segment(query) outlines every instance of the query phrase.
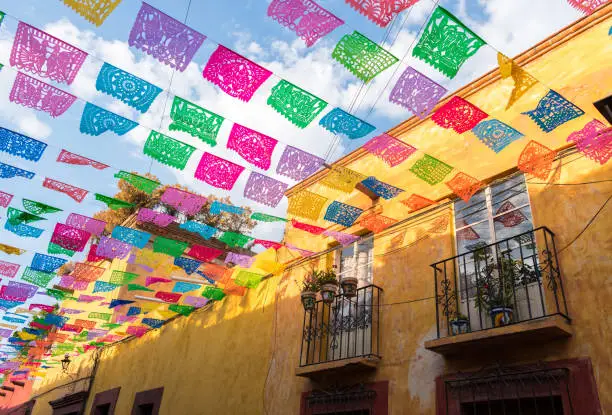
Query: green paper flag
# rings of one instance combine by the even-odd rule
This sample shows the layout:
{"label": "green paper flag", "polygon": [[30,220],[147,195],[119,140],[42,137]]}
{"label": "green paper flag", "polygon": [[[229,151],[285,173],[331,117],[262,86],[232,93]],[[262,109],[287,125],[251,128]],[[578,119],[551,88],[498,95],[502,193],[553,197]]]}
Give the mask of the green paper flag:
{"label": "green paper flag", "polygon": [[249,288],[256,288],[262,280],[263,275],[250,272],[246,271],[240,271],[234,280],[237,285]]}
{"label": "green paper flag", "polygon": [[442,7],[438,6],[432,15],[419,41],[412,51],[413,56],[418,58],[431,65],[443,73],[449,78],[453,78],[466,60],[477,52],[479,48],[486,43],[464,25],[454,16]]}
{"label": "green paper flag", "polygon": [[178,257],[182,255],[184,251],[189,245],[188,243],[178,241],[171,239],[158,236],[155,239],[153,243],[153,251],[166,254],[174,257]]}
{"label": "green paper flag", "polygon": [[181,315],[186,316],[190,315],[195,309],[196,308],[192,306],[184,305],[173,304],[168,307],[168,309]]}
{"label": "green paper flag", "polygon": [[22,201],[24,208],[29,212],[36,215],[59,212],[63,210],[43,203],[24,198]]}
{"label": "green paper flag", "polygon": [[267,101],[269,105],[295,125],[300,128],[304,128],[327,106],[327,102],[292,84],[282,79],[277,85],[272,88],[271,93]]}
{"label": "green paper flag", "polygon": [[88,316],[89,319],[96,319],[106,321],[108,322],[111,319],[112,315],[108,313],[90,312]]}
{"label": "green paper flag", "polygon": [[8,213],[8,222],[13,225],[16,226],[23,223],[29,223],[43,220],[47,219],[28,212],[23,211],[9,206],[7,213]]}
{"label": "green paper flag", "polygon": [[202,296],[209,299],[214,300],[220,300],[224,298],[225,294],[222,289],[208,286],[205,289],[202,293]]}
{"label": "green paper flag", "polygon": [[251,214],[251,219],[260,221],[265,222],[287,222],[287,219],[282,218],[257,212]]}
{"label": "green paper flag", "polygon": [[416,161],[414,165],[410,169],[410,171],[423,180],[431,185],[439,184],[453,169],[453,167],[429,155],[425,154],[422,158]]}
{"label": "green paper flag", "polygon": [[21,280],[29,282],[42,288],[46,288],[47,284],[57,275],[54,273],[50,273],[36,270],[29,267],[26,267],[21,277]]}
{"label": "green paper flag", "polygon": [[105,323],[100,326],[100,327],[110,329],[108,330],[112,330],[121,327],[121,324],[115,323]]}
{"label": "green paper flag", "polygon": [[156,188],[160,186],[160,182],[151,179],[132,173],[127,172],[122,170],[114,175],[115,179],[116,178],[122,179],[129,183],[133,186],[151,195]]}
{"label": "green paper flag", "polygon": [[223,122],[224,118],[214,113],[192,103],[177,96],[175,96],[171,110],[170,116],[173,121],[168,128],[172,131],[182,131],[200,139],[211,146],[215,146],[218,133]]}
{"label": "green paper flag", "polygon": [[248,243],[254,240],[254,238],[239,233],[227,231],[218,239],[226,244],[231,247],[244,247]]}
{"label": "green paper flag", "polygon": [[[5,16],[5,13],[1,11],[0,12],[0,25],[1,25]],[[0,64],[0,69],[3,65]]]}
{"label": "green paper flag", "polygon": [[97,193],[95,193],[95,199],[102,202],[106,204],[110,209],[115,210],[123,208],[130,208],[135,206],[134,204],[118,199],[110,197]]}
{"label": "green paper flag", "polygon": [[182,170],[184,169],[195,148],[187,144],[155,131],[151,131],[143,150],[144,154],[149,156],[161,163]]}
{"label": "green paper flag", "polygon": [[352,33],[344,35],[338,43],[332,53],[332,57],[335,59],[361,80],[367,82],[389,67],[398,62],[398,58],[391,54],[371,40],[356,31]]}
{"label": "green paper flag", "polygon": [[135,284],[129,284],[127,285],[128,291],[141,291],[152,292],[156,290],[154,290],[149,288],[141,285]]}
{"label": "green paper flag", "polygon": [[72,257],[75,253],[75,251],[69,250],[62,247],[56,244],[49,242],[47,252],[50,254],[59,254],[66,255]]}
{"label": "green paper flag", "polygon": [[138,274],[134,273],[121,271],[117,270],[113,270],[110,277],[109,282],[112,284],[119,285],[123,285],[128,283],[138,277]]}
{"label": "green paper flag", "polygon": [[46,289],[46,294],[60,301],[68,298],[69,294],[68,293],[61,290],[55,289]]}

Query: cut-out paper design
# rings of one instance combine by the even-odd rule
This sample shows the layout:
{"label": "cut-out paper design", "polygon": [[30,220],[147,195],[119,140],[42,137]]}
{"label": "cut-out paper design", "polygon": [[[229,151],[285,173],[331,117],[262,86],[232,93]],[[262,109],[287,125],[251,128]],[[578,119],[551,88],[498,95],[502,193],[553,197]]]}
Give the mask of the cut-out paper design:
{"label": "cut-out paper design", "polygon": [[203,72],[203,77],[217,86],[228,95],[242,100],[248,102],[256,91],[273,73],[246,58],[221,45],[220,44],[210,57]]}
{"label": "cut-out paper design", "polygon": [[165,302],[172,303],[176,303],[180,300],[181,296],[181,294],[179,293],[175,293],[159,291],[155,293],[155,298],[157,298]]}
{"label": "cut-out paper design", "polygon": [[8,219],[5,223],[4,229],[9,231],[19,236],[26,237],[30,237],[37,238],[41,236],[44,229],[38,228],[20,223],[15,225],[10,222]]}
{"label": "cut-out paper design", "polygon": [[332,32],[336,28],[344,24],[344,21],[340,19],[325,9],[320,6],[313,0],[273,0],[268,7],[267,14],[279,23],[293,31],[301,38],[305,41],[307,47],[311,46],[321,38]]}
{"label": "cut-out paper design", "polygon": [[[353,235],[348,233],[330,230],[325,230],[322,234],[326,236],[334,238],[338,242],[343,246],[347,246],[359,239],[359,236]],[[290,249],[296,249],[301,251],[299,248],[293,247]]]}
{"label": "cut-out paper design", "polygon": [[104,300],[105,298],[101,296],[94,296],[81,294],[78,298],[78,302],[86,303],[90,303]]}
{"label": "cut-out paper design", "polygon": [[224,262],[228,264],[231,263],[240,266],[244,268],[250,268],[255,260],[255,258],[247,255],[243,255],[231,252],[229,252],[226,257]]}
{"label": "cut-out paper design", "polygon": [[52,273],[55,272],[63,265],[68,261],[62,258],[47,255],[39,253],[35,253],[30,266],[34,270]]}
{"label": "cut-out paper design", "polygon": [[277,250],[285,246],[281,243],[279,243],[274,241],[258,239],[255,239],[254,244],[255,245],[259,244],[263,246],[267,249],[273,248],[273,249]]}
{"label": "cut-out paper design", "polygon": [[142,318],[142,323],[154,329],[160,328],[165,322],[165,320],[156,319],[150,318]]}
{"label": "cut-out paper design", "polygon": [[166,189],[161,198],[161,202],[170,205],[178,211],[186,215],[190,216],[194,215],[200,211],[202,207],[207,201],[206,197],[198,195],[185,191],[171,187]]}
{"label": "cut-out paper design", "polygon": [[[113,284],[106,282],[100,281],[96,281],[92,292],[94,293],[103,292],[110,292],[120,287],[121,286]],[[90,314],[89,318],[92,318]]]}
{"label": "cut-out paper design", "polygon": [[173,288],[172,292],[177,293],[185,293],[196,290],[200,289],[201,285],[199,284],[190,283],[186,282],[176,282]]}
{"label": "cut-out paper design", "polygon": [[125,332],[129,335],[135,336],[135,337],[139,338],[141,337],[148,332],[149,328],[142,326],[128,326]]}
{"label": "cut-out paper design", "polygon": [[231,247],[243,247],[254,240],[254,238],[235,232],[225,231],[218,239],[222,242]]}
{"label": "cut-out paper design", "polygon": [[119,4],[122,0],[63,0],[64,4],[71,8],[87,20],[96,26],[100,26],[110,14]]}
{"label": "cut-out paper design", "polygon": [[145,285],[148,287],[150,285],[158,283],[169,283],[173,281],[171,280],[166,278],[158,277],[146,277],[145,281]]}
{"label": "cut-out paper design", "polygon": [[244,213],[244,209],[240,207],[224,203],[217,201],[213,201],[209,209],[209,213],[214,214],[220,214],[223,212],[225,212],[233,214],[240,215]]}
{"label": "cut-out paper design", "polygon": [[37,292],[39,288],[35,285],[27,284],[22,282],[16,281],[9,281],[5,293],[11,295],[18,296],[22,296],[26,298],[32,298]]}
{"label": "cut-out paper design", "polygon": [[218,133],[225,118],[216,114],[175,95],[170,115],[172,121],[168,128],[172,131],[182,131],[200,139],[211,146],[215,146]]}
{"label": "cut-out paper design", "polygon": [[139,291],[152,292],[155,290],[147,288],[144,286],[136,284],[127,284],[128,292],[131,291]]}
{"label": "cut-out paper design", "polygon": [[287,222],[287,219],[270,215],[264,214],[259,212],[255,212],[251,214],[251,219],[258,221],[267,222]]}
{"label": "cut-out paper design", "polygon": [[368,82],[380,73],[400,60],[399,59],[357,31],[353,31],[353,33],[344,35],[334,49],[331,56],[356,76],[364,82]]}
{"label": "cut-out paper design", "polygon": [[67,195],[74,200],[79,203],[87,196],[88,192],[87,190],[74,186],[52,179],[48,177],[44,179],[43,186],[44,187]]}
{"label": "cut-out paper design", "polygon": [[196,169],[194,177],[205,182],[212,186],[227,190],[231,190],[239,176],[244,169],[244,167],[231,162],[206,152],[205,151]]}
{"label": "cut-out paper design", "polygon": [[149,240],[151,236],[149,233],[142,231],[121,226],[115,226],[112,232],[111,236],[113,238],[137,247],[141,249],[145,247]]}
{"label": "cut-out paper design", "polygon": [[88,158],[78,155],[62,149],[60,153],[57,158],[57,162],[60,162],[68,164],[77,165],[90,166],[94,168],[99,170],[103,170],[109,167],[108,165],[104,164]]}
{"label": "cut-out paper design", "polygon": [[336,190],[347,193],[351,193],[354,189],[356,185],[366,179],[366,176],[345,167],[339,166],[334,166],[321,181],[322,184]]}
{"label": "cut-out paper design", "polygon": [[180,228],[198,234],[203,238],[208,240],[216,234],[218,230],[217,228],[201,223],[193,221],[188,221],[179,225]]}
{"label": "cut-out paper design", "polygon": [[265,170],[269,169],[271,161],[272,153],[278,141],[273,138],[238,124],[234,122],[227,144],[227,148],[235,151],[245,160],[258,167]]}
{"label": "cut-out paper design", "polygon": [[455,131],[460,134],[472,129],[481,121],[489,116],[488,114],[462,98],[454,96],[443,105],[432,115],[431,119],[440,126],[447,129],[451,128]]}
{"label": "cut-out paper design", "polygon": [[425,119],[437,104],[447,93],[447,89],[437,83],[413,68],[409,66],[404,71],[393,88],[390,94],[389,100],[407,109],[417,116],[421,119]]}
{"label": "cut-out paper design", "polygon": [[568,101],[555,91],[549,90],[547,94],[539,101],[537,107],[533,110],[521,113],[529,116],[544,132],[550,132],[559,126],[571,120],[583,115],[585,113],[580,108]]}
{"label": "cut-out paper design", "polygon": [[113,270],[109,279],[110,283],[118,285],[123,285],[127,284],[131,282],[138,277],[138,274],[134,273],[117,270]]}
{"label": "cut-out paper design", "polygon": [[581,130],[572,133],[567,137],[567,142],[574,142],[577,149],[587,157],[603,165],[612,157],[612,129],[598,120],[592,120],[584,126]]}
{"label": "cut-out paper design", "polygon": [[180,71],[184,71],[206,38],[205,36],[144,2],[143,2],[130,33],[128,44],[141,50],[167,65]]}
{"label": "cut-out paper design", "polygon": [[29,212],[36,215],[51,213],[55,213],[63,210],[46,204],[28,199],[22,199],[23,207]]}
{"label": "cut-out paper design", "polygon": [[118,199],[107,196],[97,193],[95,193],[95,199],[102,202],[106,204],[110,209],[115,210],[126,208],[131,208],[135,206],[134,204]]}
{"label": "cut-out paper design", "polygon": [[173,304],[168,307],[169,310],[177,313],[184,316],[189,316],[195,309],[195,307],[187,305],[183,305]]}
{"label": "cut-out paper design", "polygon": [[299,128],[305,128],[327,106],[327,102],[300,88],[285,80],[281,80],[277,85],[272,88],[271,93],[267,101],[269,105]]}
{"label": "cut-out paper design", "polygon": [[187,242],[183,242],[174,240],[169,238],[165,238],[157,235],[153,243],[153,252],[163,253],[174,257],[178,257],[182,255],[184,251],[189,245]]}
{"label": "cut-out paper design", "polygon": [[7,211],[8,221],[13,225],[18,225],[22,223],[29,223],[43,220],[47,220],[45,218],[11,207],[9,207]]}
{"label": "cut-out paper design", "polygon": [[533,86],[538,82],[535,78],[521,68],[510,59],[499,52],[498,52],[497,57],[500,69],[501,77],[504,79],[512,76],[514,83],[514,87],[509,98],[506,108],[507,111],[513,104]]}
{"label": "cut-out paper design", "polygon": [[47,253],[52,254],[56,254],[65,255],[71,257],[75,254],[75,251],[69,250],[62,247],[56,244],[50,243],[49,242],[47,250]]}
{"label": "cut-out paper design", "polygon": [[287,184],[272,178],[256,172],[251,172],[244,189],[243,195],[248,199],[273,207],[276,207],[281,200],[285,192],[289,186]]}
{"label": "cut-out paper design", "polygon": [[47,147],[47,144],[24,135],[15,132],[0,126],[0,150],[15,156],[23,158],[27,160],[36,162],[39,161],[44,152]]}
{"label": "cut-out paper design", "polygon": [[[81,319],[76,319],[74,323],[75,326],[78,326],[88,330],[91,329],[95,328],[96,324],[98,324],[94,321],[92,321]],[[84,333],[86,332],[81,332]]]}
{"label": "cut-out paper design", "polygon": [[89,282],[95,281],[102,277],[106,270],[105,268],[83,263],[76,263],[74,269],[70,275],[76,280],[88,281]]}
{"label": "cut-out paper design", "polygon": [[18,168],[14,166],[3,163],[0,162],[0,178],[13,178],[18,176],[23,177],[27,179],[32,179],[36,173],[25,170]]}
{"label": "cut-out paper design", "polygon": [[324,163],[325,160],[312,154],[294,147],[287,145],[281,157],[276,169],[277,173],[293,179],[299,181],[303,180],[318,171]]}
{"label": "cut-out paper design", "polygon": [[294,228],[302,230],[310,233],[314,235],[318,235],[322,234],[325,230],[325,228],[320,227],[303,223],[293,219],[292,218],[291,223]]}
{"label": "cut-out paper design", "polygon": [[223,251],[215,248],[198,245],[194,243],[186,254],[187,255],[202,261],[207,262],[211,261],[221,255]]}
{"label": "cut-out paper design", "polygon": [[468,202],[472,196],[485,186],[484,184],[478,180],[462,172],[458,172],[451,180],[445,183],[454,193],[466,202]]}
{"label": "cut-out paper design", "polygon": [[[13,195],[5,192],[0,191],[0,206],[4,207],[5,209],[9,205],[13,197]],[[34,213],[36,212],[31,212]]]}
{"label": "cut-out paper design", "polygon": [[24,70],[42,77],[51,79],[57,82],[70,85],[73,81],[87,56],[85,52],[52,36],[47,33],[20,21],[16,32],[10,59],[10,64],[20,70]]}
{"label": "cut-out paper design", "polygon": [[481,39],[449,12],[442,7],[437,6],[417,44],[413,49],[412,55],[431,65],[450,78],[454,78],[460,68],[467,59],[475,54],[485,42]]}
{"label": "cut-out paper design", "polygon": [[445,233],[447,229],[450,222],[449,215],[445,215],[439,217],[435,219],[431,222],[431,226],[429,227],[428,232],[435,233]]}
{"label": "cut-out paper design", "polygon": [[106,222],[78,214],[72,213],[66,218],[66,224],[75,228],[81,229],[100,237],[105,228]]}
{"label": "cut-out paper design", "polygon": [[606,3],[610,0],[567,0],[570,5],[583,13],[588,15],[594,12],[598,8]]}
{"label": "cut-out paper design", "polygon": [[45,288],[49,283],[56,275],[55,273],[50,273],[36,270],[27,266],[21,277],[21,280],[31,283],[40,287]]}
{"label": "cut-out paper design", "polygon": [[82,280],[76,280],[73,276],[67,275],[62,276],[58,285],[60,287],[69,290],[85,290],[89,288],[90,281]]}
{"label": "cut-out paper design", "polygon": [[367,151],[381,159],[391,167],[393,167],[401,163],[417,151],[417,149],[412,146],[397,139],[385,133],[384,133],[368,141],[363,147]]}
{"label": "cut-out paper design", "polygon": [[346,204],[336,201],[333,201],[328,207],[324,219],[341,225],[347,227],[353,226],[352,225],[363,212],[362,209]]}
{"label": "cut-out paper design", "polygon": [[114,239],[102,236],[100,240],[96,251],[96,255],[102,257],[109,259],[123,259],[127,258],[133,247],[130,245]]}
{"label": "cut-out paper design", "polygon": [[372,125],[338,108],[335,108],[325,115],[319,122],[320,125],[327,130],[335,134],[344,135],[350,139],[356,139],[361,138],[373,132],[376,128]]}
{"label": "cut-out paper design", "polygon": [[14,278],[18,271],[20,267],[20,264],[17,264],[4,261],[0,260],[0,275],[6,277],[10,278]]}
{"label": "cut-out paper design", "polygon": [[520,209],[515,209],[515,206],[509,201],[505,201],[500,207],[495,214],[494,221],[501,223],[505,228],[513,227],[517,226],[527,220],[528,220],[526,216],[522,213]]}
{"label": "cut-out paper design", "polygon": [[373,213],[366,215],[359,221],[360,225],[374,233],[378,233],[384,230],[397,222],[396,220],[379,214]]}
{"label": "cut-out paper design", "polygon": [[91,312],[88,314],[88,318],[91,319],[95,319],[105,321],[110,321],[112,317],[112,314],[106,313],[95,312]]}
{"label": "cut-out paper design", "polygon": [[141,249],[138,254],[135,260],[137,260],[137,265],[147,267],[151,270],[148,272],[152,272],[152,270],[162,267],[168,268],[168,272],[171,272],[169,263],[168,265],[167,256],[159,254],[150,249]]}
{"label": "cut-out paper design", "polygon": [[263,275],[251,272],[245,271],[239,271],[235,279],[234,280],[235,284],[241,286],[252,289],[257,287],[261,281],[263,277]]}
{"label": "cut-out paper design", "polygon": [[[199,308],[203,307],[208,303],[208,299],[206,298],[199,297],[193,296],[185,296],[183,300],[183,304],[191,306],[195,308]],[[172,306],[169,306],[169,310]]]}
{"label": "cut-out paper design", "polygon": [[552,169],[552,165],[557,153],[556,151],[552,150],[541,144],[535,141],[531,140],[525,147],[519,156],[518,167],[522,172],[529,173],[543,180],[547,179]]}
{"label": "cut-out paper design", "polygon": [[386,27],[394,18],[397,14],[417,3],[420,0],[345,0],[348,4],[360,13],[376,24],[381,27]]}
{"label": "cut-out paper design", "polygon": [[125,134],[138,126],[138,123],[101,108],[88,102],[85,105],[81,118],[80,127],[80,132],[94,136],[99,136],[107,131],[111,131],[120,136]]}
{"label": "cut-out paper design", "polygon": [[137,222],[144,222],[153,223],[156,225],[161,227],[165,227],[174,222],[176,218],[174,216],[167,214],[143,207],[144,208],[140,208],[137,217]]}
{"label": "cut-out paper design", "polygon": [[441,182],[454,168],[429,155],[425,154],[422,158],[417,161],[410,169],[411,172],[424,181],[431,185],[434,185]]}
{"label": "cut-out paper design", "polygon": [[483,120],[471,130],[477,137],[483,143],[496,153],[500,152],[502,150],[512,142],[521,138],[524,136],[523,134],[504,123],[495,119]]}
{"label": "cut-out paper design", "polygon": [[124,171],[120,171],[113,176],[126,181],[136,188],[145,192],[146,193],[151,194],[156,188],[160,186],[160,182],[150,179],[146,177]]}
{"label": "cut-out paper design", "polygon": [[196,271],[201,264],[201,262],[190,258],[182,257],[176,257],[174,260],[174,265],[175,265],[183,269],[187,275],[191,275],[192,273]]}
{"label": "cut-out paper design", "polygon": [[315,221],[319,218],[321,211],[328,200],[328,199],[315,193],[303,190],[298,193],[292,195],[289,199],[288,210],[286,211],[290,214]]}
{"label": "cut-out paper design", "polygon": [[26,107],[49,113],[53,117],[57,117],[63,114],[75,101],[76,97],[64,91],[24,74],[20,72],[16,76],[9,98],[10,101]]}
{"label": "cut-out paper design", "polygon": [[375,177],[371,176],[361,182],[364,186],[376,195],[386,200],[391,199],[403,192],[403,190],[378,180]]}
{"label": "cut-out paper design", "polygon": [[96,89],[101,92],[109,95],[119,100],[141,112],[145,113],[162,90],[162,89],[138,77],[111,65],[105,62],[99,72],[96,82]]}
{"label": "cut-out paper design", "polygon": [[67,225],[61,223],[57,223],[50,241],[66,249],[78,252],[82,252],[91,235],[89,232]]}
{"label": "cut-out paper design", "polygon": [[141,307],[131,306],[128,310],[126,314],[128,316],[139,315],[141,312]]}
{"label": "cut-out paper design", "polygon": [[152,130],[145,144],[143,151],[144,154],[149,156],[161,163],[182,170],[184,169],[195,148],[187,144],[155,131]]}
{"label": "cut-out paper design", "polygon": [[204,291],[202,292],[202,296],[211,300],[215,300],[218,301],[222,300],[225,296],[225,294],[222,289],[208,286],[209,287],[205,287]]}

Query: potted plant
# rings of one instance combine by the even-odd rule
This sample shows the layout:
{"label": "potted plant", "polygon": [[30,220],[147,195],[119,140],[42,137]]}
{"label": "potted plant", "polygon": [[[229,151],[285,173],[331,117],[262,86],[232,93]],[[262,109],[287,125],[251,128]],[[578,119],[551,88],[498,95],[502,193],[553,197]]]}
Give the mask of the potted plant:
{"label": "potted plant", "polygon": [[457,312],[450,321],[451,334],[456,335],[466,333],[470,331],[469,322],[468,317],[461,313]]}
{"label": "potted plant", "polygon": [[319,288],[318,275],[318,271],[313,271],[307,275],[301,283],[301,300],[305,311],[310,311],[314,309],[316,301],[316,294]]}
{"label": "potted plant", "polygon": [[338,279],[336,274],[333,269],[329,269],[325,271],[319,271],[318,276],[318,282],[320,289],[321,297],[324,303],[330,304],[334,299],[337,292],[338,286]]}
{"label": "potted plant", "polygon": [[355,297],[357,294],[358,279],[352,275],[344,275],[341,279],[340,283],[344,297]]}

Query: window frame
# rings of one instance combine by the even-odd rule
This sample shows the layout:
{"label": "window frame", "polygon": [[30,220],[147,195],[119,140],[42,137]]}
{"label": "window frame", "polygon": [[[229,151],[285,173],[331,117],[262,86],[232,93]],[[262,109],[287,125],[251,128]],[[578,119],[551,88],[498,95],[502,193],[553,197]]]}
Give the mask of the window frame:
{"label": "window frame", "polygon": [[[360,288],[374,283],[374,269],[373,265],[374,261],[374,233],[368,233],[360,236],[360,238],[351,244],[346,246],[339,246],[336,251],[332,262],[337,272],[338,280],[341,281],[344,274],[350,273],[358,279],[358,287]],[[369,252],[367,251],[359,251],[359,245],[365,243],[365,242],[370,243],[371,240],[371,245],[370,252],[368,255],[368,259],[366,263],[360,266],[356,258],[360,252]],[[352,248],[352,258],[354,258],[352,270],[348,270],[342,271],[342,265],[343,251],[349,248]],[[368,282],[362,283],[358,277],[358,271],[362,267],[369,269]]]}
{"label": "window frame", "polygon": [[95,415],[98,407],[104,405],[109,404],[109,408],[108,415],[114,415],[116,406],[121,388],[121,387],[115,388],[100,392],[95,395],[91,410],[89,415]]}
{"label": "window frame", "polygon": [[131,415],[139,415],[139,407],[143,405],[152,404],[152,414],[155,415],[159,414],[159,412],[164,391],[164,387],[156,388],[138,392],[135,395],[132,408]]}

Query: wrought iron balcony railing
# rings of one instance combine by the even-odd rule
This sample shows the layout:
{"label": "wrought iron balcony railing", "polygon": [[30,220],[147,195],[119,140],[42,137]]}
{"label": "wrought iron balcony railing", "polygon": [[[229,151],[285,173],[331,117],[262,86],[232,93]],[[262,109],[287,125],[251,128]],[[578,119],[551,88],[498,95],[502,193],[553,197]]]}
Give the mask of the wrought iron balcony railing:
{"label": "wrought iron balcony railing", "polygon": [[303,330],[300,357],[300,367],[327,362],[360,357],[379,357],[380,343],[380,310],[382,289],[374,284],[357,289],[357,295],[351,298],[340,295],[336,296],[331,304],[327,304],[320,300],[316,302],[313,310],[304,312]]}
{"label": "wrought iron balcony railing", "polygon": [[554,315],[561,315],[569,321],[567,306],[555,245],[554,235],[547,227],[542,227],[487,245],[483,244],[474,250],[432,264],[434,271],[437,333],[438,338],[493,328]]}

